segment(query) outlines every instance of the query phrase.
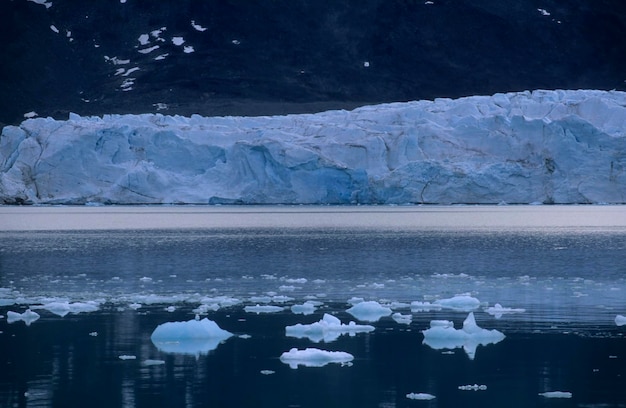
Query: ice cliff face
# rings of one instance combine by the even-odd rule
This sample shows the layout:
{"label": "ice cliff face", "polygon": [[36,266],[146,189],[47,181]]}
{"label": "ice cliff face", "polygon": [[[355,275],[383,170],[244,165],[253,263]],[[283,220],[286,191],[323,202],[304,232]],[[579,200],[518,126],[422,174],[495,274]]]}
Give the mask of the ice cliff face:
{"label": "ice cliff face", "polygon": [[5,126],[0,137],[0,203],[231,203],[254,204],[289,203],[341,204],[368,203],[626,203],[626,92],[585,91],[536,91],[461,98],[368,106],[352,111],[332,111],[315,114],[263,117],[221,117],[142,115],[112,115],[101,118],[72,115],[65,121],[41,118],[26,120],[19,126]]}

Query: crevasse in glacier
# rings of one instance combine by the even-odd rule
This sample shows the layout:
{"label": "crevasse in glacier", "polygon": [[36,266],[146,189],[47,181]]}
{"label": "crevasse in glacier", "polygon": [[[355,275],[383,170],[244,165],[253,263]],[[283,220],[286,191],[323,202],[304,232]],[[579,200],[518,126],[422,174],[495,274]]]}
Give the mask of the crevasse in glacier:
{"label": "crevasse in glacier", "polygon": [[459,203],[626,203],[626,93],[617,91],[538,91],[367,106],[351,111],[332,111],[310,114],[265,117],[185,117],[154,114],[83,117],[73,114],[63,122],[44,117],[26,120],[19,126],[5,126],[0,137],[0,202],[44,204],[127,203],[356,204]]}

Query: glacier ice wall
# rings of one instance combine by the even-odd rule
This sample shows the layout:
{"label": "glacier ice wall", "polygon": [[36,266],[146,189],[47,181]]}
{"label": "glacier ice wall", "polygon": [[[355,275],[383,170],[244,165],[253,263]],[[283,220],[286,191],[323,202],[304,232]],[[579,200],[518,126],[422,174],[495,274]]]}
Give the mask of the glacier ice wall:
{"label": "glacier ice wall", "polygon": [[73,114],[65,121],[42,118],[25,120],[20,126],[5,126],[0,137],[0,202],[44,204],[121,203],[236,203],[248,204],[293,203],[327,204],[360,203],[626,203],[626,93],[617,91],[539,91],[368,106],[351,111],[331,111],[315,114],[262,117],[185,117],[154,114],[83,117]]}

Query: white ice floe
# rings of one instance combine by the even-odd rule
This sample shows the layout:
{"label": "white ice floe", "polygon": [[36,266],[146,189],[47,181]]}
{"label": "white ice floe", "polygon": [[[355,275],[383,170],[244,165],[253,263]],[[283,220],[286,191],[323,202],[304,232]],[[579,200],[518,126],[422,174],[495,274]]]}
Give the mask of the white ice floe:
{"label": "white ice floe", "polygon": [[356,304],[346,311],[356,318],[362,321],[375,322],[381,318],[392,314],[392,310],[390,308],[383,306],[379,303],[375,301],[364,301]]}
{"label": "white ice floe", "polygon": [[138,38],[140,45],[146,45],[150,42],[150,38],[149,34],[141,34]]}
{"label": "white ice floe", "polygon": [[434,395],[426,393],[408,393],[410,394],[406,394],[406,398],[414,400],[431,400],[437,397],[434,396]]}
{"label": "white ice floe", "polygon": [[164,360],[152,359],[147,359],[142,362],[142,365],[147,366],[153,366],[164,365],[165,363],[165,361]]}
{"label": "white ice floe", "polygon": [[137,357],[134,355],[119,355],[118,358],[122,360],[135,360]]}
{"label": "white ice floe", "polygon": [[480,306],[480,302],[478,299],[468,295],[458,295],[451,298],[443,299],[436,300],[435,303],[443,308],[451,309],[458,311],[464,311],[468,312],[476,309]]}
{"label": "white ice floe", "polygon": [[199,24],[197,24],[193,19],[191,22],[192,27],[196,30],[202,32],[206,31],[208,29],[204,27],[203,27]]}
{"label": "white ice floe", "polygon": [[539,395],[548,398],[569,398],[573,397],[571,392],[557,391],[551,391],[547,392],[539,393]]}
{"label": "white ice floe", "polygon": [[97,311],[100,307],[100,303],[92,301],[81,302],[55,301],[54,302],[50,302],[43,305],[32,306],[31,309],[44,309],[56,315],[63,317],[69,314],[88,313]]}
{"label": "white ice floe", "polygon": [[486,385],[482,385],[474,384],[473,385],[469,384],[470,385],[464,385],[458,386],[459,391],[460,390],[467,391],[483,391],[487,390],[487,386]]}
{"label": "white ice floe", "polygon": [[617,326],[621,326],[626,325],[626,316],[621,315],[617,315],[615,319],[615,323]]}
{"label": "white ice floe", "polygon": [[23,321],[28,327],[33,322],[39,319],[41,315],[29,309],[22,313],[10,311],[7,312],[7,323],[13,323],[19,321]]}
{"label": "white ice floe", "polygon": [[280,306],[268,305],[262,305],[256,304],[258,305],[250,306],[245,306],[244,309],[246,312],[259,314],[262,313],[275,313],[280,312],[285,310],[285,308]]}
{"label": "white ice floe", "polygon": [[215,322],[205,318],[201,320],[193,320],[181,322],[169,322],[159,325],[153,332],[151,336],[152,343],[160,350],[171,353],[190,354],[194,355],[205,354],[217,348],[220,343],[230,338],[233,334],[220,328]]}
{"label": "white ice floe", "polygon": [[291,305],[291,311],[295,314],[299,314],[308,315],[313,314],[318,306],[322,304],[321,302],[308,300],[302,304]]}
{"label": "white ice floe", "polygon": [[183,52],[187,54],[195,52],[195,50],[193,46],[184,46],[183,48]]}
{"label": "white ice floe", "polygon": [[177,46],[179,46],[185,43],[185,42],[184,38],[179,36],[174,36],[176,37],[172,37],[172,43]]}
{"label": "white ice floe", "polygon": [[489,330],[481,328],[476,324],[473,312],[470,312],[464,322],[462,329],[455,329],[453,322],[445,320],[435,320],[431,321],[430,328],[423,331],[424,337],[423,343],[436,350],[462,348],[467,354],[470,359],[474,359],[477,347],[481,345],[495,344],[501,341],[505,338],[504,334],[496,330]]}
{"label": "white ice floe", "polygon": [[397,323],[402,324],[410,325],[412,321],[412,315],[408,314],[409,315],[405,315],[400,313],[395,313],[393,314],[392,315],[392,319],[397,322]]}
{"label": "white ice floe", "polygon": [[300,365],[307,367],[322,367],[330,363],[335,363],[348,364],[354,359],[353,355],[346,352],[334,351],[327,351],[314,348],[307,348],[303,350],[299,350],[293,347],[290,351],[282,353],[280,357],[281,362],[288,364],[291,368],[296,369]]}
{"label": "white ice floe", "polygon": [[271,370],[261,370],[260,373],[264,375],[271,375],[275,373],[275,371]]}
{"label": "white ice floe", "polygon": [[442,306],[438,304],[434,304],[429,302],[414,301],[410,303],[410,307],[412,312],[419,312],[435,310],[441,310]]}
{"label": "white ice floe", "polygon": [[35,111],[31,111],[26,113],[22,116],[25,118],[30,119],[38,116],[38,115]]}
{"label": "white ice floe", "polygon": [[504,314],[523,313],[526,311],[522,308],[510,308],[501,306],[501,304],[497,303],[492,307],[487,307],[484,309],[486,313],[492,315],[497,319],[501,318]]}
{"label": "white ice floe", "polygon": [[352,321],[347,324],[343,324],[338,318],[329,314],[324,314],[323,318],[319,321],[311,324],[305,325],[299,323],[295,325],[286,327],[286,335],[290,337],[303,338],[308,338],[314,342],[331,342],[339,338],[341,335],[346,334],[353,336],[357,333],[370,332],[376,329],[372,326],[368,325],[358,325]]}

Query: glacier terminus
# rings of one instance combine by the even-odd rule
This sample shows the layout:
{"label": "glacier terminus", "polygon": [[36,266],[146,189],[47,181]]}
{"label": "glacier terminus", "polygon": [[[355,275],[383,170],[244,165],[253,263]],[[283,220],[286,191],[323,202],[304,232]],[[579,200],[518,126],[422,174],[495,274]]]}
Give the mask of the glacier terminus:
{"label": "glacier terminus", "polygon": [[626,92],[591,90],[539,90],[452,99],[437,99],[366,106],[350,111],[343,110],[281,116],[239,117],[166,116],[157,114],[86,116],[71,114],[67,121],[48,118],[27,119],[18,126],[5,126],[0,137],[0,203],[9,204],[430,204],[626,203]]}

